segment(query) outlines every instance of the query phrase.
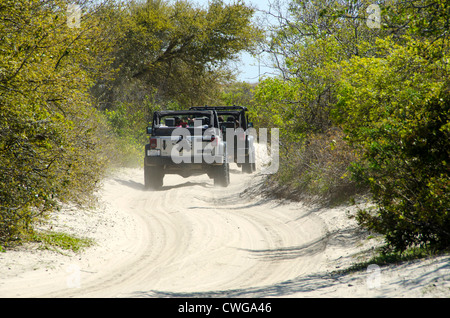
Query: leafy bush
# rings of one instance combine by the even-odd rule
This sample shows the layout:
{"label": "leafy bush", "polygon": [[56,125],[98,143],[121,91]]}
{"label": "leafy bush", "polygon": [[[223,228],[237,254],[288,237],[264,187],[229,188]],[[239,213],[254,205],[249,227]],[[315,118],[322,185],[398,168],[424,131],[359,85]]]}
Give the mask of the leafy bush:
{"label": "leafy bush", "polygon": [[107,159],[102,150],[102,145],[106,143],[103,134],[105,127],[100,115],[92,106],[88,91],[98,71],[110,62],[102,57],[113,43],[105,40],[105,33],[100,33],[100,26],[107,23],[107,16],[100,20],[96,13],[88,10],[79,28],[68,28],[66,21],[66,16],[60,12],[68,7],[65,1],[44,2],[37,1],[4,1],[0,7],[1,16],[0,33],[2,37],[0,44],[0,245],[6,245],[20,238],[23,233],[31,230],[34,221],[57,207],[61,202],[89,203],[106,167]]}
{"label": "leafy bush", "polygon": [[343,141],[342,129],[332,126],[331,113],[334,99],[333,82],[329,77],[323,75],[315,69],[309,80],[294,78],[287,80],[276,78],[266,79],[255,88],[255,97],[250,111],[256,127],[280,128],[280,167],[278,172],[269,178],[268,192],[279,196],[297,200],[312,200],[324,203],[335,203],[339,201],[365,191],[349,178],[348,167],[356,155],[355,151]]}
{"label": "leafy bush", "polygon": [[133,109],[132,104],[128,104],[120,103],[115,110],[106,110],[104,113],[111,131],[112,136],[116,147],[110,151],[112,151],[111,161],[114,165],[123,166],[139,166],[142,162],[146,138],[146,123],[148,122],[141,109]]}
{"label": "leafy bush", "polygon": [[446,57],[434,58],[444,43],[411,40],[406,38],[409,43],[404,46],[396,45],[388,39],[378,42],[380,57],[372,58],[354,58],[347,63],[341,64],[340,100],[335,116],[342,125],[350,143],[361,148],[362,157],[352,167],[354,177],[370,186],[373,198],[378,207],[375,211],[360,211],[358,218],[360,224],[385,236],[388,248],[400,251],[416,246],[424,246],[437,249],[449,248],[450,242],[450,185],[448,160],[450,156],[450,97],[448,77],[448,64],[443,62]]}
{"label": "leafy bush", "polygon": [[[279,127],[282,140],[280,172],[271,178],[276,186],[282,186],[280,192],[302,194],[310,192],[323,195],[332,187],[340,173],[352,172],[349,184],[358,184],[370,189],[377,208],[369,211],[360,211],[357,218],[362,226],[385,235],[388,250],[403,251],[411,247],[438,249],[448,248],[450,243],[449,168],[449,70],[450,50],[448,38],[450,6],[447,0],[406,1],[379,2],[383,17],[379,30],[366,27],[368,1],[345,1],[331,4],[327,1],[308,2],[290,1],[285,12],[278,5],[273,6],[281,25],[274,28],[265,50],[273,54],[275,63],[281,74],[280,78],[268,79],[256,87],[254,113],[257,124],[268,127]],[[329,140],[345,140],[348,144],[340,150],[348,156],[334,156]],[[328,138],[332,128],[344,133],[341,139],[334,137]],[[329,169],[337,162],[341,168],[337,174]]]}
{"label": "leafy bush", "polygon": [[357,153],[349,147],[343,139],[343,134],[339,129],[333,128],[322,134],[312,134],[303,141],[291,144],[287,150],[286,146],[281,153],[280,167],[279,172],[269,178],[269,184],[271,185],[268,189],[272,195],[314,203],[329,204],[338,204],[349,199],[353,196],[364,193],[368,189],[357,186],[359,185],[350,178],[349,165],[355,160]]}

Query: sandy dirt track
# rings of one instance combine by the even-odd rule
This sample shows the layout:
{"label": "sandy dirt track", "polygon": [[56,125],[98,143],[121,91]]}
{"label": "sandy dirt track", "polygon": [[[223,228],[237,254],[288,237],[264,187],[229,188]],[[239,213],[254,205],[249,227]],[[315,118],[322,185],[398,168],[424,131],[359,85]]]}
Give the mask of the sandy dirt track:
{"label": "sandy dirt track", "polygon": [[143,169],[124,169],[106,180],[101,193],[101,207],[91,212],[68,208],[55,216],[51,229],[93,238],[97,243],[83,252],[62,254],[54,251],[36,249],[31,245],[0,254],[0,297],[446,297],[450,296],[450,257],[445,256],[422,261],[343,274],[334,271],[345,269],[355,262],[367,259],[371,254],[371,248],[381,243],[358,230],[353,220],[346,218],[356,208],[346,207],[320,209],[300,204],[267,200],[256,194],[263,177],[257,173],[250,175],[242,174],[236,166],[232,166],[230,188],[215,188],[207,175],[186,179],[176,176],[166,176],[164,188],[160,191],[145,191],[143,184]]}

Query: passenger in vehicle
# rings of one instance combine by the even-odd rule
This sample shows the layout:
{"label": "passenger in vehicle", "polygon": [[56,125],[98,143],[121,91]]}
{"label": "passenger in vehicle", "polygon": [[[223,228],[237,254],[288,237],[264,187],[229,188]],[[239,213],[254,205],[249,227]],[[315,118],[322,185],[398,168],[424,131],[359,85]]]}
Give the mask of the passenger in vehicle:
{"label": "passenger in vehicle", "polygon": [[[227,127],[230,128],[235,128],[233,129],[237,128],[237,122],[235,118],[236,117],[231,116],[227,118]],[[229,126],[232,125],[233,125],[233,127]]]}

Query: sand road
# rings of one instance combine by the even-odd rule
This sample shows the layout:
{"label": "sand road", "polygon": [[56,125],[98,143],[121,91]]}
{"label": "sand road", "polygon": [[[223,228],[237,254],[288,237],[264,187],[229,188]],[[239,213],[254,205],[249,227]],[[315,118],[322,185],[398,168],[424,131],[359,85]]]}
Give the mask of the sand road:
{"label": "sand road", "polygon": [[[353,220],[346,218],[353,208],[319,209],[292,202],[288,203],[264,199],[257,194],[257,187],[264,178],[258,173],[251,175],[241,173],[237,166],[231,166],[231,185],[227,188],[217,188],[206,175],[185,179],[178,176],[165,176],[163,189],[159,191],[145,191],[143,184],[143,169],[126,169],[107,179],[101,193],[102,207],[93,211],[79,211],[74,208],[63,211],[53,221],[53,230],[60,230],[95,239],[96,244],[82,252],[61,254],[50,250],[42,250],[27,246],[0,255],[0,297],[292,297],[315,296],[335,297],[414,296],[449,296],[449,276],[448,257],[428,261],[427,265],[414,263],[399,267],[393,267],[371,272],[365,271],[349,274],[337,274],[332,271],[348,267],[354,262],[369,256],[371,247],[380,243],[358,230]],[[368,284],[367,275],[372,275],[373,284]],[[423,279],[414,281],[415,276]]]}

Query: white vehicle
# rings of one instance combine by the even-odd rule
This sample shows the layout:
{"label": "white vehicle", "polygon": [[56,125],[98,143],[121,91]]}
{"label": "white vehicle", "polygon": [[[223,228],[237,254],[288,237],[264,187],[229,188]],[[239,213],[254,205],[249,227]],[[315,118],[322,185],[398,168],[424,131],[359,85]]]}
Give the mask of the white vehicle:
{"label": "white vehicle", "polygon": [[227,187],[230,183],[229,166],[226,143],[219,125],[217,112],[213,110],[190,110],[188,111],[163,111],[154,113],[152,126],[147,128],[147,132],[150,136],[150,142],[145,149],[144,171],[146,188],[156,190],[162,188],[164,176],[168,174],[176,174],[185,178],[195,175],[207,174],[217,186]]}

